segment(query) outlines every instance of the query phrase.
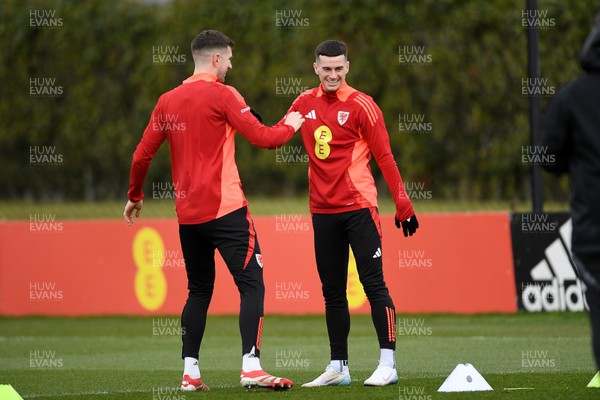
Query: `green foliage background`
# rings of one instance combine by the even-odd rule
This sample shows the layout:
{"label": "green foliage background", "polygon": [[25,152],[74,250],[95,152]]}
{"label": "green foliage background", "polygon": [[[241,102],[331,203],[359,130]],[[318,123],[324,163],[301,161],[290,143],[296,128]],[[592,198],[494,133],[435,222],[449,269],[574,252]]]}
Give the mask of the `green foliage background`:
{"label": "green foliage background", "polygon": [[[521,23],[525,0],[465,1],[433,0],[382,1],[372,0],[353,1],[263,0],[236,2],[221,0],[147,2],[128,0],[34,1],[4,0],[0,12],[0,75],[1,79],[0,124],[0,198],[18,200],[105,200],[125,198],[131,156],[160,94],[176,86],[193,72],[193,61],[189,52],[190,41],[201,29],[220,29],[236,42],[232,69],[226,81],[237,88],[270,126],[279,120],[295,97],[277,96],[276,78],[301,79],[302,86],[313,87],[319,83],[312,69],[314,47],[323,40],[336,37],[349,43],[351,69],[347,79],[350,85],[372,96],[383,111],[397,162],[405,181],[424,183],[436,199],[521,201],[529,199],[529,167],[521,162],[521,147],[529,144],[528,99],[521,94],[521,80],[527,76],[526,31]],[[540,29],[541,74],[556,89],[581,73],[578,63],[579,50],[590,29],[593,15],[600,9],[598,1],[539,0],[538,7],[556,22],[550,29]],[[274,152],[256,148],[237,135],[237,161],[247,195],[304,195],[307,190],[306,165],[277,164]],[[170,181],[168,145],[164,145],[152,166],[145,184],[149,192],[153,183]],[[59,97],[31,97],[30,78],[53,78],[65,90]],[[30,165],[30,146],[54,146],[64,161],[58,165]],[[433,61],[423,66],[399,63],[399,46],[423,46]],[[398,114],[424,114],[433,131],[409,133],[399,131]],[[63,26],[52,29],[30,27],[30,10],[53,10]],[[152,60],[155,46],[178,46],[177,54],[186,56],[186,63],[159,65]],[[551,199],[566,200],[568,189],[566,180],[545,175],[545,193]],[[285,27],[277,25],[277,11],[299,12],[304,26]],[[372,165],[383,196],[388,194],[380,172]],[[302,144],[297,136],[289,144]],[[550,99],[543,98],[543,110]]]}

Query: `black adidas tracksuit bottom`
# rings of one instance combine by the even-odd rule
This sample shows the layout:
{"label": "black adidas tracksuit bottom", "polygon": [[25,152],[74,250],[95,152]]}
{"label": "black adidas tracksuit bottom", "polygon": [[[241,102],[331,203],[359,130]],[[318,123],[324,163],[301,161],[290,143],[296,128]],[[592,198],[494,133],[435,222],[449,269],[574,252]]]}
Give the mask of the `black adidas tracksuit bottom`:
{"label": "black adidas tracksuit bottom", "polygon": [[242,340],[242,354],[250,353],[254,347],[256,356],[260,356],[260,346],[264,309],[264,297],[265,291],[263,276],[261,254],[253,223],[247,207],[244,207],[217,219],[201,224],[179,226],[179,231],[182,250],[185,261],[189,294],[181,316],[183,349],[181,358],[190,357],[197,358],[205,329],[208,308],[213,294],[215,275],[215,248],[219,251],[229,270],[239,291],[241,301],[240,305],[239,324]]}
{"label": "black adidas tracksuit bottom", "polygon": [[356,262],[359,278],[370,303],[372,319],[378,337],[380,348],[395,349],[395,309],[384,280],[382,264],[381,228],[377,209],[364,209],[334,214],[312,214],[314,241],[317,267],[322,286],[322,290],[325,301],[326,320],[332,360],[348,360],[348,338],[350,327],[350,316],[346,294],[349,254],[349,246],[351,246]]}
{"label": "black adidas tracksuit bottom", "polygon": [[579,275],[586,286],[586,298],[589,308],[589,312],[592,334],[592,347],[595,360],[598,369],[600,372],[600,256],[574,255],[573,258],[577,266]]}

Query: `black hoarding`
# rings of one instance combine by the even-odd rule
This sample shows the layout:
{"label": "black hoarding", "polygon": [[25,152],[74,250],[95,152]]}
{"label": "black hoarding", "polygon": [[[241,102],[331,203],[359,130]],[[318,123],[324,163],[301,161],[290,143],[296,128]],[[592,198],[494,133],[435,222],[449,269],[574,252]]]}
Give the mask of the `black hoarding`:
{"label": "black hoarding", "polygon": [[511,218],[511,232],[517,297],[519,310],[534,312],[545,311],[583,311],[589,309],[585,300],[585,286],[579,278],[574,264],[571,257],[571,221],[568,213],[512,213]]}

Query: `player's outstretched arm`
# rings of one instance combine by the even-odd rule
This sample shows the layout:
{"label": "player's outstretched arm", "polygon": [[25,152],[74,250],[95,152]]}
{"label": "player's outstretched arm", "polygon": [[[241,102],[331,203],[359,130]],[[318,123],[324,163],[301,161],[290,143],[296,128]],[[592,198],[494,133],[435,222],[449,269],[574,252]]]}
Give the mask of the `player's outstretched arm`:
{"label": "player's outstretched arm", "polygon": [[295,115],[291,118],[282,126],[268,127],[264,125],[252,114],[251,109],[245,102],[242,96],[233,87],[225,86],[223,93],[223,104],[227,120],[234,129],[256,146],[266,148],[275,148],[287,142],[296,132],[304,122],[304,118],[300,115]]}
{"label": "player's outstretched arm", "polygon": [[[274,126],[281,125],[281,124],[286,125],[292,126],[296,133],[303,124],[305,120],[299,112],[291,112],[284,116],[281,122]],[[261,124],[263,120],[261,114],[260,114],[252,108],[249,109],[251,113]]]}
{"label": "player's outstretched arm", "polygon": [[295,132],[297,132],[301,127],[305,121],[304,117],[299,112],[295,111],[293,111],[285,116],[285,120],[284,125],[292,126],[293,127]]}

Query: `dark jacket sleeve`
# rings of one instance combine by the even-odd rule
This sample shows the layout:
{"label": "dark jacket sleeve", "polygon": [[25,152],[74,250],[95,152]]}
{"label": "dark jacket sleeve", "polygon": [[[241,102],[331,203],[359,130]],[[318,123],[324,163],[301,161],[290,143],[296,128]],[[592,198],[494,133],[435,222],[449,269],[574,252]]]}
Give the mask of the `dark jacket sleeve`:
{"label": "dark jacket sleeve", "polygon": [[569,85],[558,92],[556,96],[551,102],[544,116],[542,124],[541,146],[544,148],[546,153],[554,158],[553,162],[543,164],[543,167],[547,171],[555,173],[565,173],[569,171],[571,140],[571,133],[569,107]]}

